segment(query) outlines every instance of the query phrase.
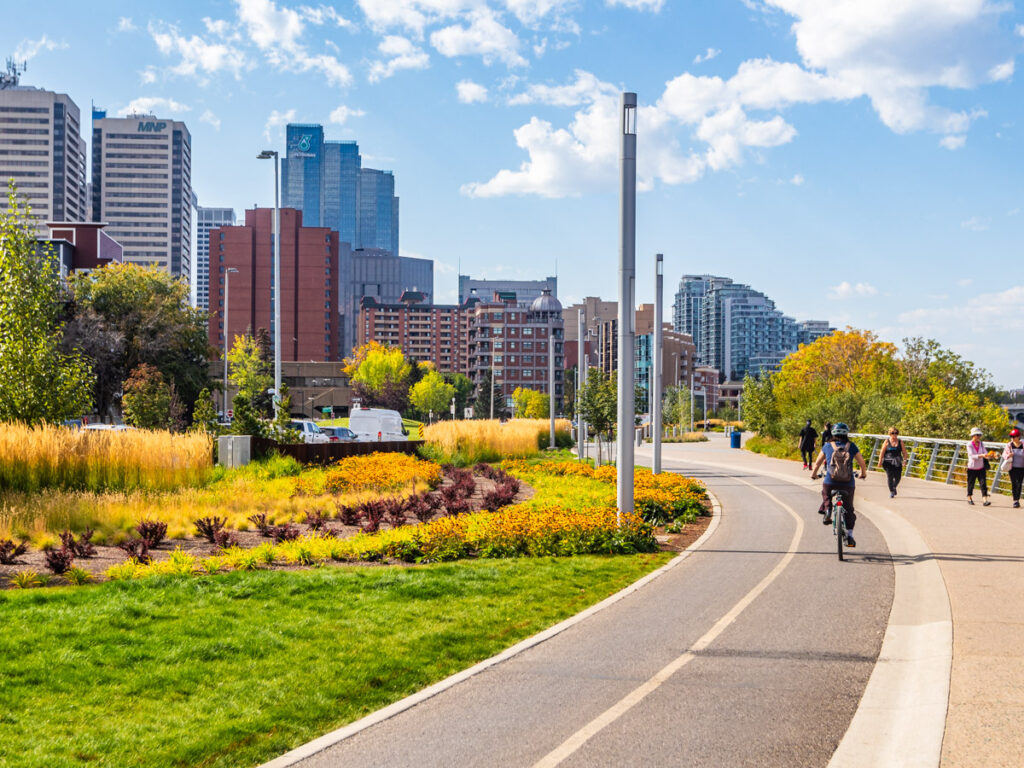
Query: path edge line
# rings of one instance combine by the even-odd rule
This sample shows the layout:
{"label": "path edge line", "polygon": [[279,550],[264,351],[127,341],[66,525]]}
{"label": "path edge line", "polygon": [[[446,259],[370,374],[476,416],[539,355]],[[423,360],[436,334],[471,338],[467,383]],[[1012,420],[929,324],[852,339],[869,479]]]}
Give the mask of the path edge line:
{"label": "path edge line", "polygon": [[708,497],[712,505],[712,518],[706,531],[695,541],[666,564],[592,606],[514,645],[495,655],[351,723],[297,747],[262,765],[258,768],[286,768],[321,752],[338,743],[391,718],[459,684],[552,638],[627,597],[674,568],[705,544],[717,529],[722,515],[722,509],[719,498],[708,488]]}

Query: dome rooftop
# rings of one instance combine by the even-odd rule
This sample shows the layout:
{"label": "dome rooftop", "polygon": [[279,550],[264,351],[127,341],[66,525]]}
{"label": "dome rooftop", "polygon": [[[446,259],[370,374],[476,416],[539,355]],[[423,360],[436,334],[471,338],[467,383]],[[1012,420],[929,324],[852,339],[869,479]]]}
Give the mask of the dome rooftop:
{"label": "dome rooftop", "polygon": [[562,312],[562,306],[558,299],[551,295],[551,289],[543,289],[542,295],[533,301],[531,308],[531,312]]}

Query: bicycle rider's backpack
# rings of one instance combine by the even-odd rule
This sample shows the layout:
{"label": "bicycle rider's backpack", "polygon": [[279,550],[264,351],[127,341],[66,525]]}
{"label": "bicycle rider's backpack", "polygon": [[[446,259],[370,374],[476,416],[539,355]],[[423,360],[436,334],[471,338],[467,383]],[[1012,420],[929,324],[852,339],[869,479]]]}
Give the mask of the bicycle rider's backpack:
{"label": "bicycle rider's backpack", "polygon": [[833,483],[849,483],[853,481],[852,460],[849,441],[841,444],[833,443],[833,450],[828,465],[828,473]]}

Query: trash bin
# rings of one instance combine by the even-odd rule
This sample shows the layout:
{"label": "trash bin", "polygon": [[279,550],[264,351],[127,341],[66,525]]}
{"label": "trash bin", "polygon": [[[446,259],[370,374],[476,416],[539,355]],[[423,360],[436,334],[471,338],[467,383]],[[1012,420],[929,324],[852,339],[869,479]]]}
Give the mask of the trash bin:
{"label": "trash bin", "polygon": [[738,449],[741,447],[741,431],[734,431],[730,434],[731,448]]}

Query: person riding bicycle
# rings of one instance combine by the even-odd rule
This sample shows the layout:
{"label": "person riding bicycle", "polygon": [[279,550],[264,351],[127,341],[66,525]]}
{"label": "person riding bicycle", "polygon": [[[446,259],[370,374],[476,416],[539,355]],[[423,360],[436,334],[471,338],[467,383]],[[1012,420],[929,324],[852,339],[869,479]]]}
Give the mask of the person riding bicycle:
{"label": "person riding bicycle", "polygon": [[859,468],[861,480],[867,477],[867,465],[862,454],[856,444],[849,440],[849,429],[845,423],[839,422],[832,429],[833,442],[824,444],[812,469],[811,479],[817,478],[819,470],[824,463],[825,471],[822,489],[822,503],[818,513],[825,515],[823,523],[829,526],[832,522],[832,512],[831,497],[834,491],[842,491],[845,497],[843,506],[847,535],[846,545],[851,548],[856,546],[852,533],[856,519],[854,508],[855,480],[854,461]]}

